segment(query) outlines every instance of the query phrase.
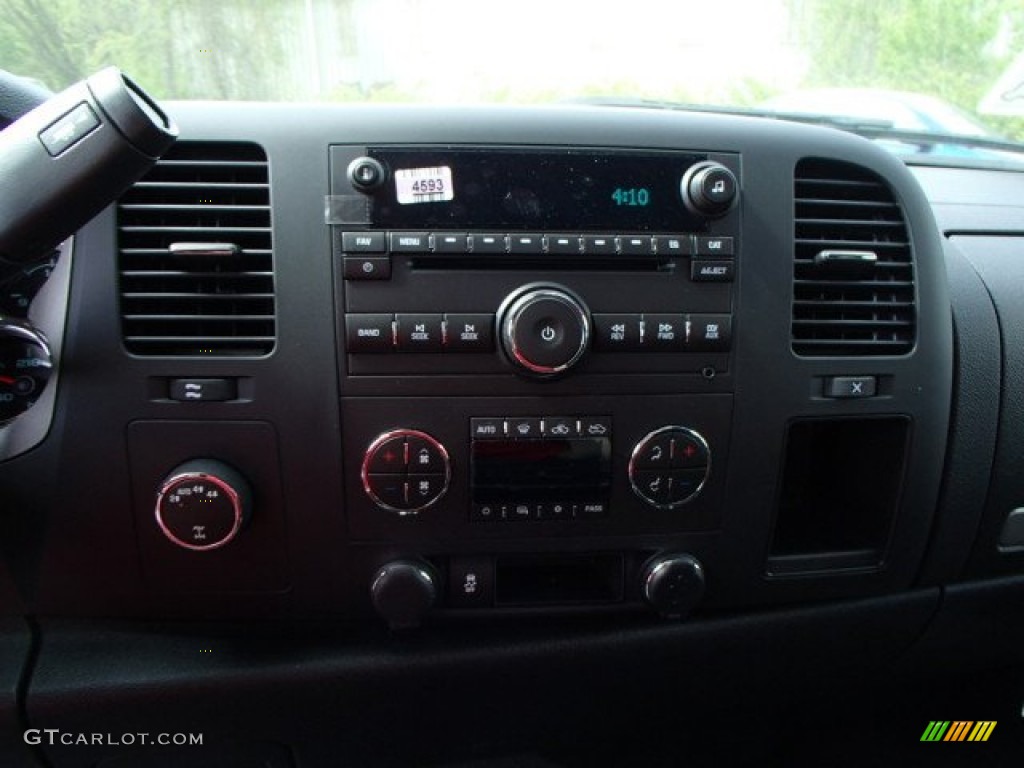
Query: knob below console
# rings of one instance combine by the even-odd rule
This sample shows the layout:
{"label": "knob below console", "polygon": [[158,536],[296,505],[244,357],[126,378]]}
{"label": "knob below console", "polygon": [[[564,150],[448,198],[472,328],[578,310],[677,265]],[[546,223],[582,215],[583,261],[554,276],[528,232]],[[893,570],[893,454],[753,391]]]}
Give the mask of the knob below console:
{"label": "knob below console", "polygon": [[382,434],[373,441],[365,453],[361,471],[361,478],[365,492],[379,508],[403,515],[415,514],[435,504],[447,491],[450,478],[450,462],[448,453],[442,444],[429,434],[414,429],[397,429]]}
{"label": "knob below console", "polygon": [[697,496],[704,486],[710,470],[711,454],[707,443],[697,431],[681,426],[667,426],[649,433],[634,447],[628,469],[628,475],[634,492],[648,504],[659,509],[668,510],[682,506]]}
{"label": "knob below console", "polygon": [[738,185],[735,175],[725,166],[715,162],[703,162],[692,166],[682,178],[680,188],[681,195],[686,206],[696,213],[709,217],[723,216],[735,203],[738,193]]}
{"label": "knob below console", "polygon": [[675,554],[654,558],[644,569],[642,586],[644,599],[662,614],[669,616],[685,616],[698,604],[705,590],[705,581],[703,568],[698,560],[689,554]]}
{"label": "knob below console", "polygon": [[251,491],[245,478],[230,466],[215,460],[200,459],[187,462],[176,468],[163,483],[158,493],[155,514],[157,523],[164,535],[177,546],[194,551],[207,551],[220,548],[233,541],[249,520],[251,513]]}
{"label": "knob below console", "polygon": [[581,301],[566,290],[555,286],[526,286],[508,297],[499,313],[502,345],[510,360],[523,371],[534,375],[549,376],[565,372],[580,360],[586,351],[591,335],[590,315]]}
{"label": "knob below console", "polygon": [[431,568],[425,563],[415,560],[399,560],[387,564],[379,569],[372,580],[370,591],[373,605],[378,614],[387,621],[390,627],[394,629],[416,627],[434,604],[437,598],[437,580]]}

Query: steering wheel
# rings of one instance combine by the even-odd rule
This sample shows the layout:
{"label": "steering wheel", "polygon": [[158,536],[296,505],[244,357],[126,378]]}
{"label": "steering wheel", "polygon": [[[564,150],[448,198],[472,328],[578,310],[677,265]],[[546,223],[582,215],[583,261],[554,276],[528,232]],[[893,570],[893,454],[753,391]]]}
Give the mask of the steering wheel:
{"label": "steering wheel", "polygon": [[0,69],[0,131],[20,117],[45,101],[53,94],[45,87],[29,79],[15,75]]}

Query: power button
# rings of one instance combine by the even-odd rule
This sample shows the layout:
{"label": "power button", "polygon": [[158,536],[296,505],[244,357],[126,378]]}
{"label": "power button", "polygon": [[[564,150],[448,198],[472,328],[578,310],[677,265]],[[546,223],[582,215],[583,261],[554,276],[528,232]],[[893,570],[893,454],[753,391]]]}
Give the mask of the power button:
{"label": "power button", "polygon": [[503,315],[502,333],[505,350],[514,363],[530,372],[538,374],[552,374],[564,371],[576,363],[584,353],[589,340],[590,322],[588,314],[577,300],[563,291],[546,287],[526,291],[512,301]]}

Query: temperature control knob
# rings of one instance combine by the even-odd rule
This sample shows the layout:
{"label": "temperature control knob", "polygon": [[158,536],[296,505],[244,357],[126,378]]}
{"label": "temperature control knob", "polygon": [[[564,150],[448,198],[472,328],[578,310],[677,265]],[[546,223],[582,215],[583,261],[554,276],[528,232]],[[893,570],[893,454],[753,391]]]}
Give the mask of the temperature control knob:
{"label": "temperature control knob", "polygon": [[507,298],[499,311],[502,345],[509,359],[521,370],[535,375],[550,376],[565,372],[579,361],[586,351],[591,335],[590,317],[582,302],[567,290],[558,286],[535,285],[525,287]]}
{"label": "temperature control knob", "polygon": [[8,319],[0,318],[0,425],[14,419],[34,405],[46,386],[52,371],[52,363],[50,349],[45,337],[27,323]]}
{"label": "temperature control knob", "polygon": [[705,581],[703,568],[698,560],[689,554],[675,554],[657,557],[647,564],[644,570],[642,586],[644,599],[653,607],[666,616],[684,616],[696,607],[704,593]]}
{"label": "temperature control knob", "polygon": [[703,162],[692,166],[684,175],[681,181],[680,190],[684,203],[697,214],[709,217],[723,216],[735,203],[738,193],[738,185],[735,175],[725,166],[715,162]]}
{"label": "temperature control knob", "polygon": [[700,492],[709,474],[711,457],[708,444],[698,432],[682,426],[667,426],[647,434],[634,448],[628,468],[628,476],[635,493],[648,504],[659,509],[670,510],[686,504]]}
{"label": "temperature control knob", "polygon": [[251,489],[242,475],[230,466],[215,460],[199,459],[184,463],[172,471],[158,491],[155,514],[157,523],[164,535],[176,545],[194,551],[209,551],[225,546],[233,540],[248,522],[251,514]]}
{"label": "temperature control knob", "polygon": [[429,434],[414,429],[397,429],[382,434],[373,441],[365,453],[361,474],[364,491],[378,507],[402,515],[413,515],[435,504],[447,491],[450,478],[450,461],[447,451],[441,443]]}

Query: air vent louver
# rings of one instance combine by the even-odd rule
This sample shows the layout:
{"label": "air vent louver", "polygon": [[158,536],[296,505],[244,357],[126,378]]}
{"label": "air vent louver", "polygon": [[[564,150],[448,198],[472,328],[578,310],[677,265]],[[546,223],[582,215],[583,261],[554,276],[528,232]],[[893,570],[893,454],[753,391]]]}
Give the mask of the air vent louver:
{"label": "air vent louver", "polygon": [[795,237],[794,298],[792,318],[792,349],[800,357],[836,356],[899,355],[908,353],[915,345],[916,317],[913,254],[902,210],[888,185],[880,177],[861,167],[837,161],[806,158],[797,165],[795,179]]}
{"label": "air vent louver", "polygon": [[180,142],[119,200],[118,215],[121,309],[124,340],[128,352],[148,356],[255,356],[268,354],[275,344],[275,308],[270,198],[267,156],[260,146],[247,143]]}

